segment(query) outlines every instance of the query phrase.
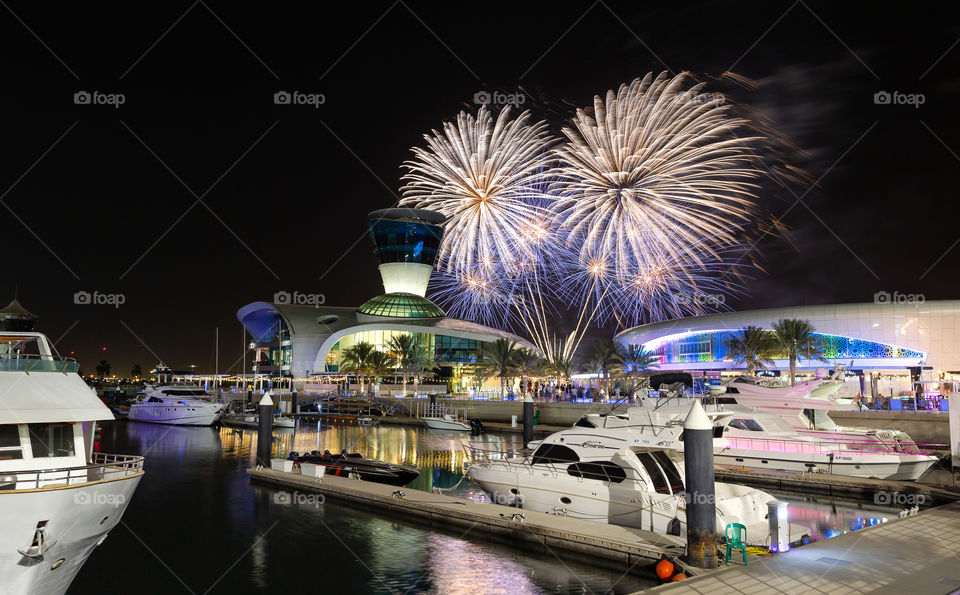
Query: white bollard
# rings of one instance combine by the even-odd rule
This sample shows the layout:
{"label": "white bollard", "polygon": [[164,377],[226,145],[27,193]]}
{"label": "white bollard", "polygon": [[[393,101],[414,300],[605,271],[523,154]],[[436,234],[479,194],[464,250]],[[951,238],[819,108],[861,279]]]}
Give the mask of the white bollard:
{"label": "white bollard", "polygon": [[511,418],[511,424],[514,429],[518,426],[518,416],[516,415],[512,415]]}
{"label": "white bollard", "polygon": [[784,553],[790,550],[790,537],[788,503],[774,500],[767,503],[768,509],[768,516],[770,536],[770,551],[776,553]]}

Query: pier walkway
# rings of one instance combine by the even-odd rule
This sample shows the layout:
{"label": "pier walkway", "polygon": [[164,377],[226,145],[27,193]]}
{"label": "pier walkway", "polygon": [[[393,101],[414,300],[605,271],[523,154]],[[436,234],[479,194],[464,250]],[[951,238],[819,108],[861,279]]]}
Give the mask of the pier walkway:
{"label": "pier walkway", "polygon": [[693,594],[752,594],[769,593],[849,595],[863,593],[916,594],[914,595],[960,593],[960,503],[952,503],[905,518],[895,520],[794,549],[786,554],[769,558],[750,557],[748,566],[737,566],[644,591],[674,595]]}
{"label": "pier walkway", "polygon": [[[681,566],[685,566],[676,558],[684,553],[684,539],[643,530],[548,514],[382,484],[334,476],[326,476],[320,480],[302,475],[298,472],[284,472],[268,469],[247,469],[252,481],[292,491],[319,493],[327,497],[346,501],[351,506],[385,509],[392,517],[460,530],[473,536],[482,537],[563,557],[584,560],[618,570],[643,574],[651,573],[647,566],[666,556]],[[512,520],[510,516],[522,512],[523,520]],[[406,495],[404,499],[397,498],[394,494],[398,490]]]}

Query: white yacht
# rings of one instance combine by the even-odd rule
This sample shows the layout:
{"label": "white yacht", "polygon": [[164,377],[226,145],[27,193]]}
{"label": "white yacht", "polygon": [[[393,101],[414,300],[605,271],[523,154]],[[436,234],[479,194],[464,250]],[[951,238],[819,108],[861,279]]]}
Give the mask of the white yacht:
{"label": "white yacht", "polygon": [[427,416],[419,418],[428,429],[435,429],[457,431],[471,431],[470,424],[460,420],[455,415],[449,414],[444,414],[440,416]]}
{"label": "white yacht", "polygon": [[[474,448],[471,457],[476,461],[468,466],[467,474],[481,485],[494,502],[540,512],[638,528],[665,534],[686,535],[686,499],[683,459],[675,450],[636,445],[629,431],[615,430],[598,433],[582,433],[578,427],[576,436],[567,431],[556,433],[545,439],[530,457],[491,457]],[[730,522],[746,525],[750,544],[763,544],[769,539],[768,502],[776,500],[772,495],[755,488],[719,482],[715,484],[717,528],[721,534]],[[790,542],[796,541],[809,533],[808,528],[791,525]]]}
{"label": "white yacht", "polygon": [[77,374],[77,362],[55,356],[45,335],[33,332],[0,332],[0,528],[0,584],[4,593],[63,594],[89,556],[119,522],[143,475],[143,457],[93,452],[97,421],[113,420],[113,415]]}
{"label": "white yacht", "polygon": [[[718,403],[705,405],[704,409],[715,425],[714,455],[716,463],[747,468],[798,472],[813,471],[856,477],[911,481],[918,479],[937,461],[937,457],[920,449],[902,432],[861,430],[836,433],[831,440],[824,439],[825,432],[800,432],[784,421],[782,413],[766,413],[720,398]],[[682,451],[682,422],[690,408],[690,398],[662,399],[640,398],[638,407],[630,407],[626,414],[608,415],[590,414],[581,418],[574,427],[558,434],[578,440],[596,434],[603,435],[612,430],[618,435],[629,434],[632,444],[664,446]]]}
{"label": "white yacht", "polygon": [[172,385],[149,386],[130,407],[128,419],[134,421],[175,425],[210,426],[217,422],[225,411],[227,405],[217,402],[214,396],[198,386],[171,384]]}

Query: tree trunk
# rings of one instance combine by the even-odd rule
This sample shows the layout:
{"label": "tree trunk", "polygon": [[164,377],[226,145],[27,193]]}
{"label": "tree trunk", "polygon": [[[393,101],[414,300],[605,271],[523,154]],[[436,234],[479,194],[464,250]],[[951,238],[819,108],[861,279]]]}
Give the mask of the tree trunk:
{"label": "tree trunk", "polygon": [[752,363],[748,363],[747,366],[747,371],[749,376],[753,377],[755,374],[755,367]]}
{"label": "tree trunk", "polygon": [[790,382],[791,386],[795,386],[796,364],[796,358],[791,356],[790,361],[790,370],[789,368]]}

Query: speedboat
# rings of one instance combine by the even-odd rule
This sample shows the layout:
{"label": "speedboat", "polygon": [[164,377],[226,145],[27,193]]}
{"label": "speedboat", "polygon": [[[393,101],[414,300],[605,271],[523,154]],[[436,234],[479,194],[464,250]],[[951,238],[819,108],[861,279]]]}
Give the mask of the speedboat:
{"label": "speedboat", "polygon": [[427,428],[434,429],[460,431],[471,431],[471,424],[460,420],[455,415],[449,414],[445,414],[441,416],[437,416],[419,417]]}
{"label": "speedboat", "polygon": [[332,475],[348,477],[355,474],[362,480],[397,486],[405,486],[421,475],[418,470],[410,467],[392,464],[372,459],[365,458],[357,453],[349,453],[343,449],[340,454],[333,455],[328,451],[315,451],[302,455],[294,451],[289,453],[288,459],[300,463],[310,463],[326,466],[326,475]]}
{"label": "speedboat", "polygon": [[128,419],[132,421],[177,425],[210,426],[217,422],[225,411],[227,405],[217,402],[213,396],[198,386],[186,385],[149,386],[130,407]]}
{"label": "speedboat", "polygon": [[[627,432],[608,432],[585,439],[570,437],[565,430],[550,436],[529,457],[489,456],[475,448],[472,456],[476,462],[469,465],[466,473],[486,491],[493,502],[550,514],[638,528],[664,534],[686,535],[686,517],[687,499],[683,461],[677,450],[635,445]],[[760,490],[739,485],[716,482],[715,487],[716,524],[719,533],[731,522],[745,525],[750,543],[763,544],[769,536],[768,503],[775,500],[773,496]],[[792,524],[790,542],[801,539],[810,530]]]}
{"label": "speedboat", "polygon": [[33,332],[0,332],[0,527],[0,584],[4,593],[64,594],[88,557],[120,521],[143,475],[143,457],[94,452],[98,422],[115,418],[77,374],[77,361],[56,356],[44,334]]}

